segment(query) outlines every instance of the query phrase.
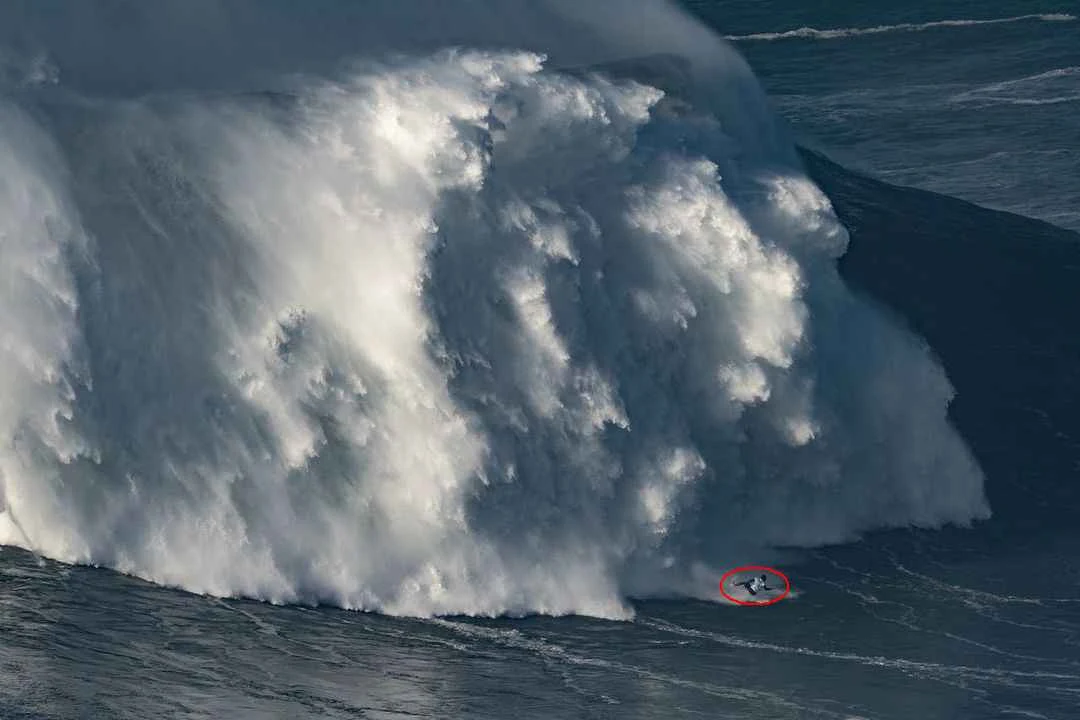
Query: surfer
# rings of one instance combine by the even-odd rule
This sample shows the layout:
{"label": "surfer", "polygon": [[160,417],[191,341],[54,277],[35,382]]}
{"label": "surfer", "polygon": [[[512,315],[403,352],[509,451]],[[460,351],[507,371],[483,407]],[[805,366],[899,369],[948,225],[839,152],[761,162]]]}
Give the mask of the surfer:
{"label": "surfer", "polygon": [[760,576],[746,581],[735,583],[735,585],[744,587],[751,595],[757,595],[758,592],[767,591],[774,589],[767,587],[766,579],[767,580],[765,573],[760,575]]}

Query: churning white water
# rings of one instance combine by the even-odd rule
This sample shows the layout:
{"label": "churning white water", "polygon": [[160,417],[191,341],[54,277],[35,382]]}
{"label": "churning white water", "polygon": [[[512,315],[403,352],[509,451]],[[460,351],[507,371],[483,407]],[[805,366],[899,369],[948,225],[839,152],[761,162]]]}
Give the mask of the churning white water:
{"label": "churning white water", "polygon": [[[539,612],[627,616],[626,595],[714,594],[718,570],[775,546],[832,543],[876,527],[970,521],[988,515],[980,471],[945,417],[951,386],[922,342],[845,288],[834,267],[847,239],[823,194],[805,177],[773,130],[753,80],[722,45],[694,51],[691,87],[678,102],[656,87],[546,60],[540,37],[498,50],[473,38],[454,50],[404,45],[406,53],[375,52],[347,71],[292,77],[285,92],[160,91],[120,98],[92,84],[64,92],[64,70],[31,76],[14,72],[0,107],[0,461],[5,504],[0,539],[65,561],[100,564],[192,591],[291,602],[317,601],[400,614]],[[615,30],[617,48],[674,49]],[[686,23],[656,3],[656,16]]]}

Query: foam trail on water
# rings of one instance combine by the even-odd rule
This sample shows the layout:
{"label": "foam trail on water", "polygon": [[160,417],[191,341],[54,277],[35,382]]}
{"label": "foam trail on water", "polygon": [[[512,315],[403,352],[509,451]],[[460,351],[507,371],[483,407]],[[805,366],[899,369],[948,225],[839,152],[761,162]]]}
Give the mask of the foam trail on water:
{"label": "foam trail on water", "polygon": [[1053,13],[1051,14],[1029,14],[1002,18],[984,19],[954,19],[916,23],[903,23],[860,28],[819,29],[810,27],[805,27],[779,32],[767,32],[738,35],[727,35],[725,39],[736,41],[768,41],[804,38],[805,39],[830,40],[858,36],[902,32],[916,32],[949,27],[963,27],[1002,24],[1030,21],[1055,22],[1070,22],[1075,20],[1076,16],[1065,13]]}
{"label": "foam trail on water", "polygon": [[1033,75],[993,83],[956,94],[949,98],[949,102],[982,105],[1006,104],[1027,105],[1042,105],[1075,102],[1080,100],[1080,66],[1061,67]]}
{"label": "foam trail on water", "polygon": [[968,522],[988,515],[980,471],[945,418],[952,390],[924,344],[845,289],[834,266],[847,241],[825,197],[801,173],[759,112],[757,85],[719,47],[694,53],[681,102],[647,84],[582,71],[559,72],[538,52],[462,48],[365,61],[340,75],[294,78],[290,93],[181,94],[122,101],[44,93],[13,96],[37,109],[37,121],[14,109],[0,131],[9,182],[2,189],[6,308],[0,419],[5,494],[12,523],[0,525],[0,539],[67,561],[97,563],[192,591],[412,614],[538,612],[627,617],[626,595],[713,594],[721,570],[777,547],[846,541],[877,527]]}

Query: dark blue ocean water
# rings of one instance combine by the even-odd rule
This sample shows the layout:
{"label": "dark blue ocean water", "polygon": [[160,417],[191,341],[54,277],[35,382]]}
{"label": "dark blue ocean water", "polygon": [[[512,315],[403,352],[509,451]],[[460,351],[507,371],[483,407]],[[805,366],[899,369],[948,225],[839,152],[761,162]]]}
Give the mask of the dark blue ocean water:
{"label": "dark blue ocean water", "polygon": [[[803,143],[827,151],[847,167],[864,171],[892,183],[915,186],[1047,221],[1080,230],[1077,143],[1080,94],[1080,23],[1069,19],[1078,9],[1068,2],[990,2],[892,3],[887,6],[863,3],[688,2],[690,8],[735,40],[762,80],[780,113],[791,123]],[[783,32],[809,27],[827,32],[790,36]]]}
{"label": "dark blue ocean water", "polygon": [[277,607],[252,601],[203,598],[154,586],[103,570],[36,563],[23,551],[5,551],[3,583],[3,713],[10,718],[283,717],[522,717],[941,718],[1074,717],[1080,685],[1077,573],[1073,564],[1080,542],[1064,533],[1011,544],[988,544],[980,534],[901,534],[860,545],[810,553],[790,567],[800,599],[770,608],[735,608],[697,601],[636,602],[633,623],[570,618],[404,620],[327,608]]}
{"label": "dark blue ocean water", "polygon": [[[767,608],[733,607],[697,592],[627,599],[633,617],[399,617],[303,602],[279,604],[185,592],[100,567],[66,564],[15,546],[0,548],[0,718],[866,718],[1080,718],[1080,356],[1074,323],[1080,303],[1080,61],[1080,22],[1066,2],[921,3],[883,8],[854,3],[686,0],[691,11],[742,53],[802,147],[805,166],[852,236],[839,267],[844,283],[925,341],[957,392],[948,416],[982,469],[991,516],[962,527],[919,519],[917,527],[866,529],[848,540],[754,549],[746,564],[766,559],[791,577],[793,597]],[[99,225],[169,238],[173,226],[211,245],[224,201],[209,199],[160,159],[185,156],[181,141],[159,155],[138,153],[163,141],[140,126],[152,114],[135,100],[117,112],[154,196],[106,176],[125,162],[80,163],[77,146],[95,135],[104,100],[85,88],[75,100],[8,89],[16,104],[56,135],[82,188],[71,203],[98,208]],[[79,556],[80,542],[122,545],[141,501],[179,515],[198,504],[198,482],[158,503],[130,476],[132,503],[117,511],[95,493],[109,478],[69,475],[56,482],[45,511],[22,522],[12,542]],[[184,404],[166,389],[155,395],[96,400],[103,413],[138,415],[138,405]],[[329,512],[315,530],[294,517],[280,532],[302,544],[342,532]],[[558,513],[558,484],[502,522],[529,527],[529,513]],[[262,578],[249,567],[220,567],[202,544],[203,562],[228,591],[230,576]],[[152,277],[162,299],[183,295],[182,266]],[[131,426],[138,438],[170,437],[179,447],[185,438],[176,428]],[[184,553],[151,570],[185,585]],[[595,513],[567,512],[567,518],[605,528],[615,504]],[[954,493],[946,477],[917,486],[913,494]],[[161,363],[161,379],[185,373],[185,356]],[[25,255],[21,246],[0,244],[0,258],[12,266]],[[99,504],[85,516],[62,507],[72,497]],[[112,564],[140,575],[140,560],[117,552]],[[13,455],[28,443],[22,429],[3,436]],[[776,504],[767,504],[758,526],[785,521]],[[87,537],[47,526],[56,517],[68,517]],[[377,559],[395,548],[363,546],[348,551]],[[146,545],[167,548],[176,538],[148,531]],[[123,21],[127,5],[100,3],[94,7]],[[206,516],[189,526],[197,533],[229,519]],[[238,273],[229,255],[205,273]],[[339,564],[317,579],[328,584],[351,569]],[[867,496],[893,479],[864,477]],[[0,478],[31,467],[4,461]],[[31,316],[30,327],[60,321],[45,313]],[[55,223],[64,216],[60,202],[43,212]],[[23,326],[13,321],[0,327],[12,338]],[[836,489],[836,505],[858,506]],[[395,568],[381,567],[371,575],[379,582]],[[195,32],[186,23],[179,12],[176,32]],[[754,492],[738,496],[754,512]],[[239,474],[231,491],[244,501]],[[25,58],[9,65],[25,75]]]}

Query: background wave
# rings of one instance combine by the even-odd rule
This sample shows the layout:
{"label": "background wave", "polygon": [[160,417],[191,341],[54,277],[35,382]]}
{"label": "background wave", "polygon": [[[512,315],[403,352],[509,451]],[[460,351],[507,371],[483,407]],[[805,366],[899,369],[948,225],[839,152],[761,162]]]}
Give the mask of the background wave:
{"label": "background wave", "polygon": [[[924,343],[846,288],[834,267],[847,242],[828,200],[805,176],[742,61],[662,3],[632,4],[653,32],[610,26],[626,3],[597,4],[586,11],[551,2],[528,30],[456,5],[444,35],[468,39],[472,49],[439,50],[397,10],[338,19],[382,31],[382,42],[343,72],[297,59],[302,74],[271,85],[251,84],[259,45],[236,68],[196,77],[174,68],[134,69],[116,86],[90,64],[65,85],[73,48],[49,55],[48,82],[11,82],[0,107],[0,250],[4,261],[0,471],[6,503],[0,538],[66,561],[100,564],[193,591],[415,614],[537,612],[626,616],[625,595],[713,594],[717,570],[780,546],[839,542],[876,527],[970,522],[988,515],[980,471],[945,416],[953,390]],[[649,85],[580,69],[627,55],[674,51],[685,58],[678,101]],[[237,24],[245,6],[206,4],[183,19],[195,38],[221,13]],[[66,31],[23,16],[46,48]],[[131,29],[166,21],[134,12]],[[511,36],[518,50],[493,50]]]}
{"label": "background wave", "polygon": [[1028,21],[1057,22],[1070,22],[1076,19],[1074,15],[1062,13],[1031,14],[989,19],[954,19],[915,23],[903,23],[865,27],[819,29],[811,27],[803,27],[787,31],[755,33],[739,35],[726,35],[725,39],[733,41],[767,41],[803,38],[822,40],[838,39],[856,36],[900,32],[917,32],[946,27],[960,27],[1001,24]]}

